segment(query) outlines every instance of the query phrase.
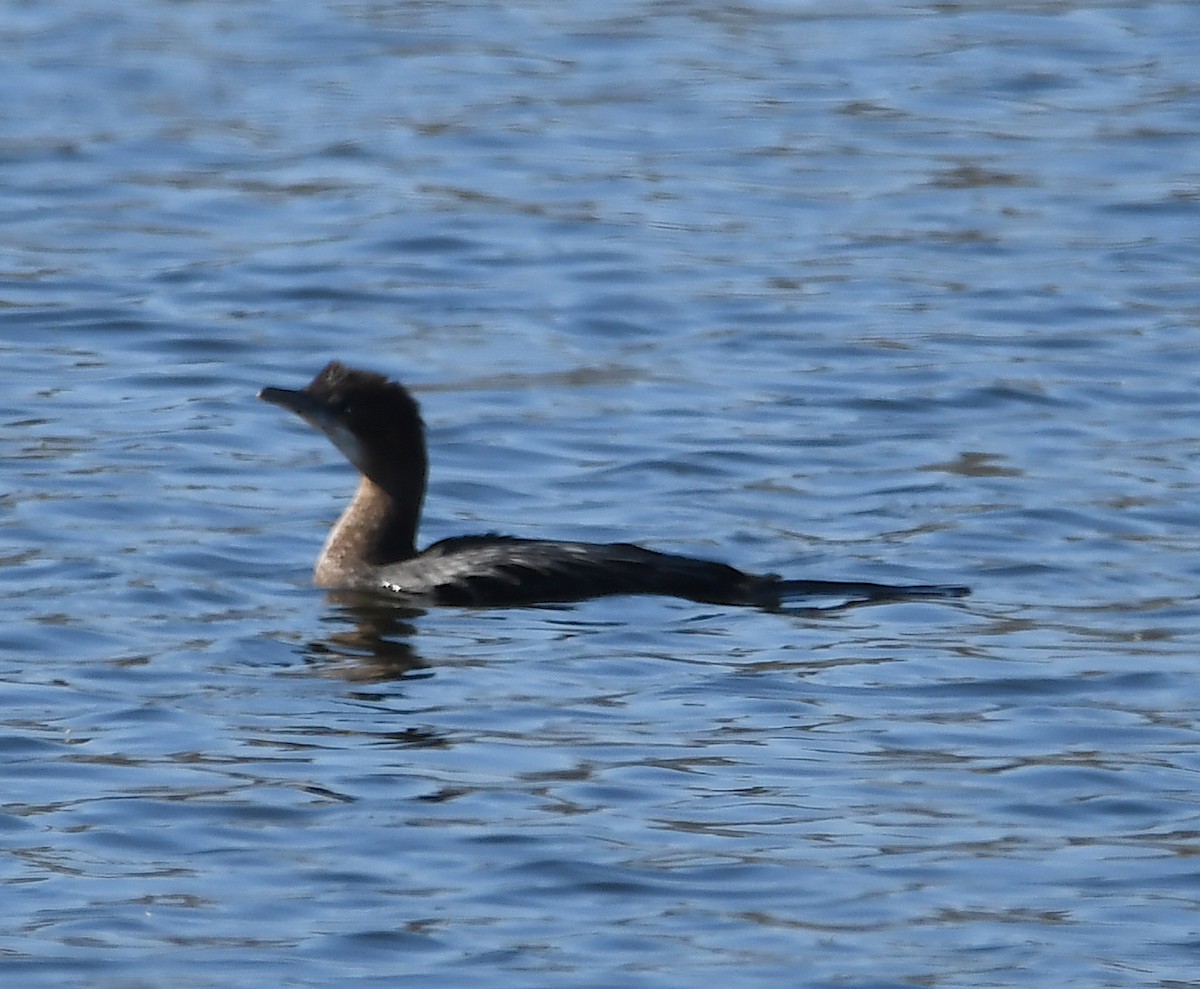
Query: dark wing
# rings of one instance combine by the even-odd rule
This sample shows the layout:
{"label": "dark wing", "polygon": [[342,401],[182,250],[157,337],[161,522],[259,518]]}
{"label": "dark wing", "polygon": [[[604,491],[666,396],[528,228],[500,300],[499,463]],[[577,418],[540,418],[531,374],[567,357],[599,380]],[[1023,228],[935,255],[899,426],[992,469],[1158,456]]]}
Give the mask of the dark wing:
{"label": "dark wing", "polygon": [[968,588],[952,585],[890,585],[856,581],[782,579],[773,574],[749,574],[723,563],[662,553],[625,543],[605,544],[533,540],[494,535],[450,538],[439,542],[410,559],[378,569],[379,586],[389,592],[432,604],[466,606],[504,606],[575,601],[608,595],[647,594],[674,596],[706,603],[778,607],[793,599],[815,596],[834,596],[860,602],[959,597],[969,593]]}
{"label": "dark wing", "polygon": [[572,601],[615,594],[661,594],[714,603],[750,603],[764,581],[721,563],[666,554],[623,543],[604,544],[532,540],[492,535],[450,538],[434,544],[414,558],[379,569],[380,582],[389,591],[446,605],[498,606]]}

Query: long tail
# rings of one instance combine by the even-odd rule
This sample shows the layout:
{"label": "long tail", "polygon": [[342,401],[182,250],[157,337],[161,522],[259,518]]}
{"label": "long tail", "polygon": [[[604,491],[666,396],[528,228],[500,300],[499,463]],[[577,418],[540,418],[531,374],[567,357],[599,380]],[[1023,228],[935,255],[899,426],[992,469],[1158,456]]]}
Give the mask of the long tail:
{"label": "long tail", "polygon": [[782,579],[771,589],[782,598],[806,596],[848,596],[856,599],[875,601],[918,599],[946,599],[963,597],[970,594],[970,588],[960,585],[891,585],[868,582],[789,579]]}

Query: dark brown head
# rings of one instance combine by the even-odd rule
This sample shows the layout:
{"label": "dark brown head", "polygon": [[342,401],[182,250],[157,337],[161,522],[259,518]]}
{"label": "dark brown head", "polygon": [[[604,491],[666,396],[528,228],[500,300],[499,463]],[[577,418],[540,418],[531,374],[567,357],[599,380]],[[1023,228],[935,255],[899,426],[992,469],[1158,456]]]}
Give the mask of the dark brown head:
{"label": "dark brown head", "polygon": [[393,495],[410,489],[416,482],[423,493],[427,468],[423,425],[417,403],[404,387],[380,374],[351,368],[336,361],[329,363],[302,391],[267,387],[258,394],[261,399],[281,406],[297,414],[326,435],[358,470]]}

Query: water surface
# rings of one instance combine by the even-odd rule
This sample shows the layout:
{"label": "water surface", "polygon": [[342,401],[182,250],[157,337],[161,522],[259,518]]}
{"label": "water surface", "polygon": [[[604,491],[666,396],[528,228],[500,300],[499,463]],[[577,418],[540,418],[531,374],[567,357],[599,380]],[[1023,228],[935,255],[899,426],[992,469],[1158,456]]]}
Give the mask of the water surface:
{"label": "water surface", "polygon": [[[20,986],[689,986],[704,977],[728,986],[1174,986],[1192,983],[1198,958],[1197,428],[1199,9],[1191,3],[1127,4],[606,4],[171,3],[7,5],[0,19],[11,98],[0,105],[0,436],[3,442],[0,669],[0,964]],[[478,531],[626,540],[799,576],[972,583],[970,600],[783,615],[643,598],[507,611],[355,609],[309,587],[311,560],[354,481],[335,449],[253,395],[264,384],[298,387],[332,356],[402,376],[426,408],[433,468],[423,539]]]}

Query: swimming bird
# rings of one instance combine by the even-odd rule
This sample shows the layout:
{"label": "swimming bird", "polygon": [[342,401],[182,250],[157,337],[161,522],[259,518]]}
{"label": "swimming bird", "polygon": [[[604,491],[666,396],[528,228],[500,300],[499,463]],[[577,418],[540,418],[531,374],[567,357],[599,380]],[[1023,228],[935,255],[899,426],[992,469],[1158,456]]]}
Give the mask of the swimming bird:
{"label": "swimming bird", "polygon": [[361,475],[353,498],[330,532],[314,569],[314,582],[320,588],[380,592],[417,605],[512,606],[575,601],[610,595],[666,595],[708,603],[776,608],[793,598],[816,595],[837,595],[864,601],[960,597],[970,592],[960,585],[890,585],[867,582],[796,579],[744,572],[724,563],[654,551],[633,544],[543,540],[488,534],[445,538],[418,552],[416,539],[427,482],[428,465],[424,428],[417,402],[402,385],[372,371],[354,369],[334,360],[301,390],[265,387],[258,397],[293,412],[327,436]]}

